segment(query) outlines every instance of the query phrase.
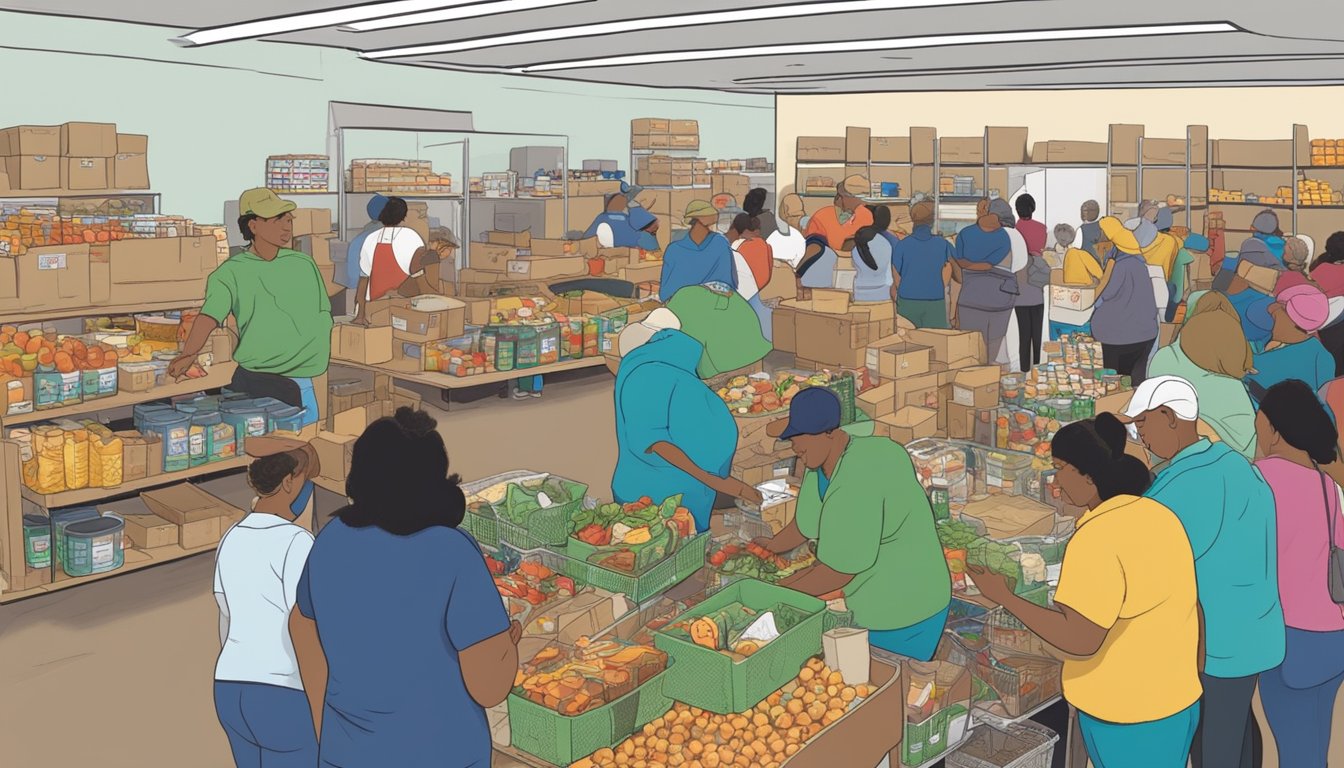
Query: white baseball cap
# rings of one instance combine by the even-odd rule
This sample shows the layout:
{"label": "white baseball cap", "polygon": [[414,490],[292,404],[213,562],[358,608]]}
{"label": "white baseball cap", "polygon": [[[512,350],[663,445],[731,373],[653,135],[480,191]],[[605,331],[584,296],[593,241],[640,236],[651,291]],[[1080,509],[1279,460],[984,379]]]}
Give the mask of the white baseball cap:
{"label": "white baseball cap", "polygon": [[624,329],[617,340],[618,353],[623,357],[650,340],[659,331],[668,329],[680,330],[681,326],[679,319],[673,312],[665,307],[656,308],[642,321],[631,324]]}
{"label": "white baseball cap", "polygon": [[1122,414],[1127,420],[1131,420],[1146,412],[1165,406],[1171,409],[1179,419],[1186,421],[1195,421],[1199,418],[1198,399],[1195,389],[1188,381],[1180,377],[1167,375],[1148,379],[1135,389],[1129,402]]}

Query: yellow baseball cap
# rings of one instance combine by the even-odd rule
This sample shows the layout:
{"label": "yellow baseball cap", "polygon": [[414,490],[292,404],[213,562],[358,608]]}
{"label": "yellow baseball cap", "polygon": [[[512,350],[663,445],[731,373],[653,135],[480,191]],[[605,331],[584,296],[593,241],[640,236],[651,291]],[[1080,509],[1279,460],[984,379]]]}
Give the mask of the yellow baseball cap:
{"label": "yellow baseball cap", "polygon": [[290,201],[284,200],[269,188],[255,188],[245,191],[239,198],[239,211],[240,215],[254,214],[263,218],[273,218],[296,209],[297,205]]}
{"label": "yellow baseball cap", "polygon": [[687,205],[684,215],[684,219],[688,224],[695,219],[706,218],[717,218],[719,214],[718,210],[708,202],[701,200],[694,200]]}

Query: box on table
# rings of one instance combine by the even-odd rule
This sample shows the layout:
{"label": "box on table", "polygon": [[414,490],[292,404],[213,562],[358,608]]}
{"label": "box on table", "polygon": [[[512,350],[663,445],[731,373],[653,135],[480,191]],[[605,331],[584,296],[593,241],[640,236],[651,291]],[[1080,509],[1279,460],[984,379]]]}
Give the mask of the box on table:
{"label": "box on table", "polygon": [[494,245],[500,245],[513,247],[521,249],[530,249],[532,242],[532,238],[530,230],[526,230],[521,232],[505,232],[492,230],[486,233],[488,243]]}
{"label": "box on table", "polygon": [[979,408],[990,408],[999,405],[1000,380],[1002,375],[1001,370],[997,364],[964,368],[957,372],[953,379],[953,402],[961,405]]}
{"label": "box on table", "polygon": [[332,219],[331,210],[326,208],[298,208],[291,212],[294,218],[292,235],[296,237],[319,234],[324,235],[331,233],[332,229]]}
{"label": "box on table", "polygon": [[332,432],[322,431],[311,442],[317,454],[321,468],[321,476],[334,481],[343,481],[347,478],[350,468],[354,444],[358,437],[351,435],[344,435]]}
{"label": "box on table", "polygon": [[931,347],[899,340],[894,342],[882,343],[886,340],[880,340],[868,348],[867,357],[867,367],[877,372],[881,379],[893,379],[903,376],[914,376],[929,372],[933,354]]}
{"label": "box on table", "polygon": [[61,126],[20,125],[3,129],[0,133],[0,156],[48,156],[55,158],[61,156]]}
{"label": "box on table", "polygon": [[59,166],[61,188],[71,190],[106,190],[110,188],[109,158],[97,157],[62,157]]}
{"label": "box on table", "polygon": [[179,545],[184,549],[192,549],[218,543],[223,531],[223,518],[236,515],[239,510],[188,482],[173,486],[145,491],[141,494],[141,499],[153,514],[179,527]]}
{"label": "box on table", "polygon": [[177,525],[152,514],[128,514],[119,516],[124,520],[126,535],[138,549],[151,549],[178,543],[180,537]]}
{"label": "box on table", "polygon": [[1096,288],[1091,286],[1079,286],[1055,284],[1050,285],[1051,307],[1076,311],[1084,311],[1094,306],[1096,297]]}
{"label": "box on table", "polygon": [[907,337],[912,343],[932,347],[934,359],[946,363],[971,357],[982,362],[986,360],[986,351],[982,335],[976,331],[964,331],[941,329],[912,329],[906,332]]}
{"label": "box on table", "polygon": [[0,311],[22,311],[32,309],[65,309],[89,306],[93,303],[90,282],[90,245],[62,245],[29,248],[24,254],[0,256]]}
{"label": "box on table", "polygon": [[[533,239],[530,242],[531,257],[581,257],[585,259],[597,257],[599,248],[598,240],[594,237],[575,240]],[[476,245],[473,243],[472,261],[476,261]]]}
{"label": "box on table", "polygon": [[884,436],[904,445],[922,438],[933,437],[937,432],[938,410],[915,406],[904,406],[892,413],[883,415],[874,419],[874,435]]}
{"label": "box on table", "polygon": [[581,257],[567,257],[516,258],[506,261],[506,273],[511,279],[546,280],[558,277],[588,275],[588,260]]}
{"label": "box on table", "polygon": [[[446,297],[414,297],[404,306],[393,305],[389,313],[389,321],[392,328],[394,339],[421,342],[433,341],[461,336],[465,330],[467,307],[463,301]],[[417,299],[432,298],[436,304],[447,303],[447,309],[421,310],[416,308]]]}
{"label": "box on table", "polygon": [[204,296],[206,280],[218,265],[217,249],[214,238],[209,236],[193,236],[123,240],[92,247],[89,253],[93,303],[134,304],[144,301],[162,302],[179,300],[198,301]]}
{"label": "box on table", "polygon": [[118,136],[115,124],[105,123],[69,122],[60,126],[60,155],[64,157],[110,158],[116,156],[118,149]]}
{"label": "box on table", "polygon": [[488,272],[507,273],[509,262],[518,258],[518,249],[512,246],[475,242],[471,242],[469,258],[471,269]]}
{"label": "box on table", "polygon": [[332,329],[331,354],[332,359],[371,365],[386,363],[392,360],[393,344],[393,329],[389,326],[367,328],[350,324],[338,324]]}
{"label": "box on table", "polygon": [[59,188],[61,181],[61,159],[56,155],[17,155],[3,158],[9,186],[18,191],[53,189]]}

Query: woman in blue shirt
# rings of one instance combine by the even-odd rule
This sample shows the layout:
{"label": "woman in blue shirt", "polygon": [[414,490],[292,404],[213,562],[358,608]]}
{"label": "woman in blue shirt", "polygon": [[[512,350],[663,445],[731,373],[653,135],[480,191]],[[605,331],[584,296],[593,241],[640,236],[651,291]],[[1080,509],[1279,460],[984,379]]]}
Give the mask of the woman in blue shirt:
{"label": "woman in blue shirt", "polygon": [[680,289],[688,286],[717,285],[736,292],[738,284],[733,250],[727,239],[714,231],[719,215],[718,210],[705,201],[692,201],[687,207],[684,218],[690,229],[687,235],[671,243],[666,250],[660,278],[659,295],[664,304],[668,303]]}
{"label": "woman in blue shirt", "polygon": [[953,246],[946,239],[931,232],[935,209],[930,201],[922,201],[912,205],[910,211],[914,229],[910,235],[898,241],[893,247],[892,264],[897,273],[897,312],[919,328],[944,329],[948,327],[947,318],[945,268],[953,258]]}
{"label": "woman in blue shirt", "polygon": [[1104,235],[1113,244],[1112,255],[1108,259],[1097,291],[1098,297],[1091,319],[1093,335],[1102,345],[1104,366],[1129,377],[1136,388],[1146,377],[1150,353],[1158,335],[1157,301],[1147,265],[1142,256],[1140,244],[1134,233],[1113,217],[1104,217],[1100,222]]}
{"label": "woman in blue shirt", "polygon": [[1297,285],[1282,291],[1277,300],[1268,309],[1274,323],[1271,338],[1264,351],[1254,355],[1254,372],[1247,376],[1246,381],[1253,401],[1258,404],[1264,392],[1276,384],[1291,379],[1301,380],[1307,383],[1313,391],[1318,391],[1334,377],[1334,358],[1315,335],[1329,317],[1329,301],[1317,287],[1309,285]]}
{"label": "woman in blue shirt", "polygon": [[325,690],[307,690],[310,700],[324,702],[320,726],[320,766],[461,766],[490,767],[492,750],[485,709],[504,701],[517,674],[520,625],[509,620],[476,541],[457,527],[465,515],[465,498],[457,475],[448,475],[448,456],[434,420],[423,412],[402,407],[394,417],[376,420],[355,443],[346,489],[352,503],[338,511],[317,537],[298,586],[297,609],[290,619],[291,634],[314,621],[321,647],[299,654],[299,669],[327,668]]}
{"label": "woman in blue shirt", "polygon": [[856,272],[853,295],[855,302],[870,302],[891,301],[893,284],[892,255],[891,243],[883,236],[889,228],[891,219],[890,209],[885,206],[868,206],[874,216],[874,224],[860,229],[856,234],[852,258]]}

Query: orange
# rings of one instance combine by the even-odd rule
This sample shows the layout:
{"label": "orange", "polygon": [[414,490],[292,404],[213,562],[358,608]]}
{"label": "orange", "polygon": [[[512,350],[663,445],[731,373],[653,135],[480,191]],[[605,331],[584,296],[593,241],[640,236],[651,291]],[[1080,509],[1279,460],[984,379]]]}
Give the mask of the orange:
{"label": "orange", "polygon": [[36,353],[39,365],[52,365],[54,362],[54,354],[50,349],[42,348]]}
{"label": "orange", "polygon": [[31,354],[39,352],[44,347],[42,337],[34,337],[27,340],[25,344],[23,345],[25,352]]}
{"label": "orange", "polygon": [[58,371],[62,373],[69,373],[75,370],[74,362],[70,354],[63,351],[54,353],[54,362]]}

